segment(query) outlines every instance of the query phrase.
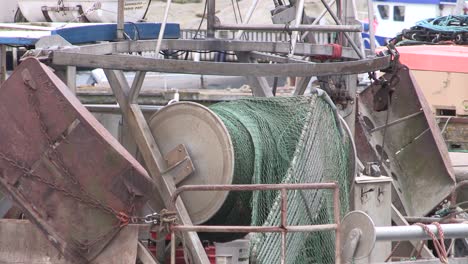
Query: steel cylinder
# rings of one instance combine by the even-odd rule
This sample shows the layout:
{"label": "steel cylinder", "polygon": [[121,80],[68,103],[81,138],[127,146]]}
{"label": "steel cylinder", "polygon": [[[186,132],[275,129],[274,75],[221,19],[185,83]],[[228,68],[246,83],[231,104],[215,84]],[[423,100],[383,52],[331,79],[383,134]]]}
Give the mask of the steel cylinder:
{"label": "steel cylinder", "polygon": [[[417,240],[427,240],[432,239],[425,231],[421,226],[413,225],[411,226],[400,226],[380,227],[376,227],[376,241],[394,241]],[[468,224],[441,224],[442,231],[444,235],[444,238],[461,238],[468,237]],[[439,238],[437,225],[427,225],[428,229],[438,238]]]}

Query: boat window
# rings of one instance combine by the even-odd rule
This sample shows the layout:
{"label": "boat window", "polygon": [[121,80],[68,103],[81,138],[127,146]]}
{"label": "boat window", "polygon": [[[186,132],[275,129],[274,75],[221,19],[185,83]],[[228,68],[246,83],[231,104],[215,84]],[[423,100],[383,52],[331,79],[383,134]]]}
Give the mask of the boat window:
{"label": "boat window", "polygon": [[404,21],[405,13],[405,6],[394,6],[394,8],[393,17],[394,21]]}
{"label": "boat window", "polygon": [[380,15],[382,19],[388,19],[389,17],[389,6],[387,5],[378,5],[378,10]]}

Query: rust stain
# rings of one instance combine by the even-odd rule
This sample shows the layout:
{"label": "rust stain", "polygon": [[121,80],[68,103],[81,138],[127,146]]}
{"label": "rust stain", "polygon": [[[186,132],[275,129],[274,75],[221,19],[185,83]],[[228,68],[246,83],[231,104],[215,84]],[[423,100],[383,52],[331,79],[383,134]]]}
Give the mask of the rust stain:
{"label": "rust stain", "polygon": [[[69,260],[79,263],[88,262],[97,256],[117,234],[125,223],[119,215],[136,215],[147,200],[153,182],[144,169],[81,104],[62,82],[44,65],[34,58],[25,59],[0,89],[0,157],[0,183],[32,221]],[[132,185],[128,188],[122,188],[118,191],[112,191],[111,187],[117,180],[123,186]],[[130,191],[140,194],[138,199],[128,199]],[[136,180],[130,181],[125,180],[129,171]]]}

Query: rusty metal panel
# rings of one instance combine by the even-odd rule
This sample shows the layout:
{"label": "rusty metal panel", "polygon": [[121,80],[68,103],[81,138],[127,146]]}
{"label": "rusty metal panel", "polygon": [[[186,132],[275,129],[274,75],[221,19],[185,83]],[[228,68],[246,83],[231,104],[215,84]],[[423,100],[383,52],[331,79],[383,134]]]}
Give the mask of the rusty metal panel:
{"label": "rusty metal panel", "polygon": [[[387,73],[382,77],[386,80],[392,80],[397,85],[384,87],[375,83],[370,86],[359,95],[358,120],[357,134],[356,138],[359,158],[365,163],[382,160],[382,167],[383,173],[393,178],[396,192],[407,214],[411,216],[423,216],[431,211],[451,193],[455,184],[455,179],[445,144],[430,108],[420,89],[406,66],[397,64],[397,77],[392,79],[392,73]],[[387,99],[390,93],[390,101]],[[387,110],[388,100],[390,103]]]}
{"label": "rusty metal panel", "polygon": [[[48,243],[47,238],[36,227],[26,220],[0,219],[0,263],[6,264],[13,263],[17,264],[21,263],[28,264],[71,264],[72,262],[66,260],[62,254],[54,247]],[[116,237],[91,264],[102,264],[106,263],[121,264],[125,264],[134,263],[137,255],[138,225],[129,225],[122,229]]]}
{"label": "rusty metal panel", "polygon": [[129,220],[127,216],[136,215],[147,200],[147,196],[154,186],[146,171],[140,165],[81,104],[65,85],[53,73],[49,68],[33,58],[25,59],[0,89],[0,183],[3,187],[23,209],[28,216],[46,235],[49,241],[62,252],[68,260],[81,263],[94,259]]}

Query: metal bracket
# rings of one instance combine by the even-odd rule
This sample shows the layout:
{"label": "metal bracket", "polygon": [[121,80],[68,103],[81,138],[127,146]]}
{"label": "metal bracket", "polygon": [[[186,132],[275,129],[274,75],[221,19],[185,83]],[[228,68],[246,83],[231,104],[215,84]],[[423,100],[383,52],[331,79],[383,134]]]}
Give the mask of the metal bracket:
{"label": "metal bracket", "polygon": [[180,144],[175,148],[165,155],[164,158],[166,160],[168,168],[166,172],[171,171],[170,175],[174,176],[174,181],[175,185],[179,184],[195,171],[195,169],[192,161],[184,144]]}
{"label": "metal bracket", "polygon": [[294,6],[279,6],[272,10],[271,9],[272,20],[273,24],[286,24],[291,22],[295,19],[296,7]]}
{"label": "metal bracket", "polygon": [[90,22],[86,17],[82,7],[81,5],[76,5],[75,7],[55,6],[57,7],[42,6],[41,9],[43,15],[47,22],[53,22],[49,14],[50,11],[55,12],[59,12],[76,11],[79,15],[79,22]]}
{"label": "metal bracket", "polygon": [[360,229],[356,228],[353,228],[348,235],[348,237],[346,238],[342,253],[342,261],[347,264],[353,263],[354,258],[355,254],[362,232]]}

